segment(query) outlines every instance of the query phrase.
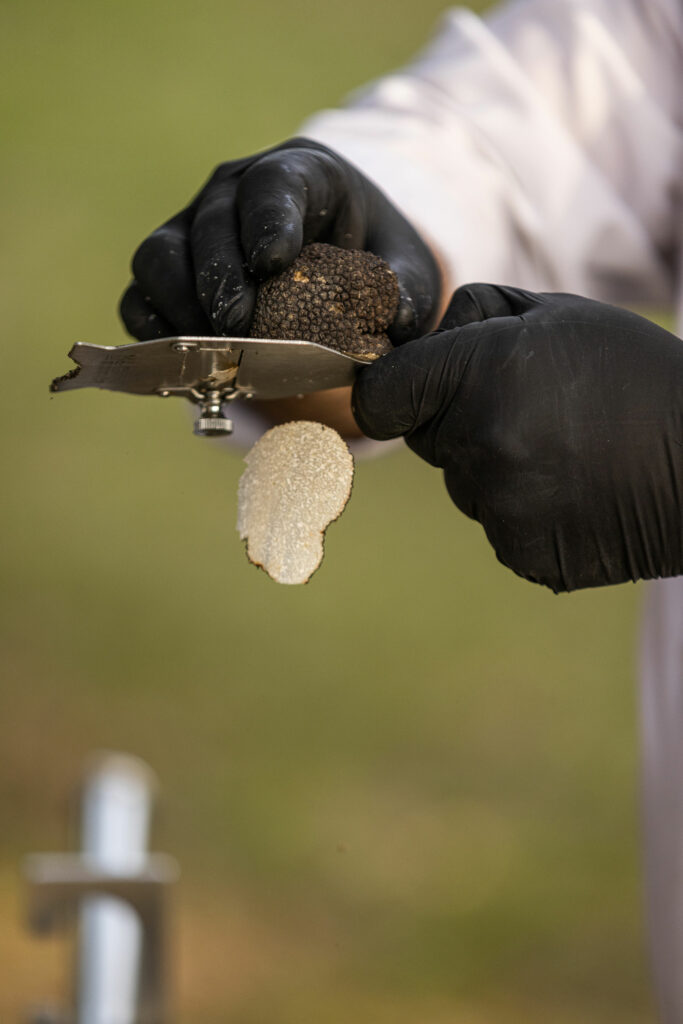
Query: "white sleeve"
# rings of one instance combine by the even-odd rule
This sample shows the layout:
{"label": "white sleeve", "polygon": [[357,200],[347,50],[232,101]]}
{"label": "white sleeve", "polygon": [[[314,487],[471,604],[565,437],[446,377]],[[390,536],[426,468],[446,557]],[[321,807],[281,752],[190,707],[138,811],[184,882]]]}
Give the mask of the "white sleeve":
{"label": "white sleeve", "polygon": [[516,0],[481,19],[461,8],[449,12],[436,39],[414,63],[357,94],[346,109],[319,113],[301,131],[339,151],[377,183],[440,254],[452,286],[479,279],[541,289],[561,289],[626,303],[671,301],[673,290],[673,255],[680,226],[679,196],[683,163],[682,93],[683,7],[681,0]]}

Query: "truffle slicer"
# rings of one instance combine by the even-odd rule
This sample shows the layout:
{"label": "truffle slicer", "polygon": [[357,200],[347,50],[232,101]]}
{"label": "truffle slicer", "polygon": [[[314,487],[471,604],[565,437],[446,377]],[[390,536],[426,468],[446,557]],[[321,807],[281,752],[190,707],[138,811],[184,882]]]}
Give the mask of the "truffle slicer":
{"label": "truffle slicer", "polygon": [[233,424],[223,411],[223,404],[241,397],[268,399],[288,397],[352,384],[358,367],[372,360],[345,354],[317,343],[300,340],[181,336],[115,346],[76,343],[68,354],[77,366],[51,382],[50,391],[59,392],[88,387],[145,395],[185,397],[199,406],[199,415],[195,422],[195,433],[204,436],[230,434]]}

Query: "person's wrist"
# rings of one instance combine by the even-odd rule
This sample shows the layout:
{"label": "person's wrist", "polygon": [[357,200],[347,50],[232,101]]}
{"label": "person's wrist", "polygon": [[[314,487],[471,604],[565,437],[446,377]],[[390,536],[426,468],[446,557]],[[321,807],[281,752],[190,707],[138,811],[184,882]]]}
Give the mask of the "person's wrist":
{"label": "person's wrist", "polygon": [[344,387],[311,393],[307,395],[277,399],[252,401],[251,406],[273,426],[294,420],[310,420],[322,423],[336,430],[340,435],[349,440],[361,438],[365,436],[359,428],[351,411],[351,387]]}

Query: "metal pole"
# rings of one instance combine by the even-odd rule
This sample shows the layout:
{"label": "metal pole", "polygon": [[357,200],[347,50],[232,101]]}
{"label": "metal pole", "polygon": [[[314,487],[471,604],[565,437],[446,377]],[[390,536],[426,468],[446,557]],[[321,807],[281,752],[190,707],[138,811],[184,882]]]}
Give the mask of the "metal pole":
{"label": "metal pole", "polygon": [[[112,896],[98,894],[85,897],[79,912],[79,948],[76,1002],[78,1024],[137,1024],[143,950],[143,921],[131,905]],[[141,760],[125,754],[104,754],[98,756],[87,774],[82,799],[82,850],[84,859],[92,868],[123,879],[137,875],[145,868],[156,781],[152,772]]]}

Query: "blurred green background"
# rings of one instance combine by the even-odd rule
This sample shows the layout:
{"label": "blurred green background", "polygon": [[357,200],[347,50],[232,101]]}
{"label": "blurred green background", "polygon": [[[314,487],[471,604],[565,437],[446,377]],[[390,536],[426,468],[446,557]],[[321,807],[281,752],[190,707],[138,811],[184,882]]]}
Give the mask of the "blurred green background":
{"label": "blurred green background", "polygon": [[144,0],[104,4],[75,0],[8,0],[0,6],[2,50],[2,450],[3,456],[2,645],[5,668],[0,708],[0,1021],[18,1020],[26,1004],[65,992],[67,953],[60,941],[34,942],[23,931],[19,862],[26,851],[64,848],[67,798],[91,749],[126,749],[150,761],[166,794],[155,845],[176,855],[184,868],[175,917],[181,1024],[389,1024],[638,1023],[652,1019],[643,941],[639,871],[634,651],[638,590],[628,587],[558,598],[515,578],[498,565],[479,528],[451,509],[438,474],[405,451],[358,465],[352,502],[328,534],[326,562],[307,588],[279,587],[248,565],[233,526],[241,457],[193,436],[182,405],[89,391],[48,398],[47,382],[67,369],[66,352],[74,341],[124,342],[115,311],[133,249],[146,234],[187,201],[217,163],[292,135],[304,117],[408,58],[430,35],[443,4],[433,0],[346,0],[345,4]]}

